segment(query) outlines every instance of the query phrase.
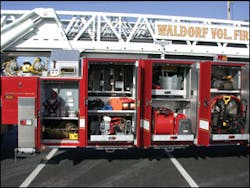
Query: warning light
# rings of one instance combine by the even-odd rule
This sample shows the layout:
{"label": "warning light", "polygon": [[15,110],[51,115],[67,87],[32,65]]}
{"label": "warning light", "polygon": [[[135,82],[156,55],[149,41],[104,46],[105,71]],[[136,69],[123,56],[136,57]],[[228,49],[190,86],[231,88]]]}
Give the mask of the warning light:
{"label": "warning light", "polygon": [[10,100],[13,100],[14,99],[14,95],[6,95],[5,94],[4,99]]}
{"label": "warning light", "polygon": [[214,59],[214,61],[227,61],[228,60],[226,55],[217,55]]}

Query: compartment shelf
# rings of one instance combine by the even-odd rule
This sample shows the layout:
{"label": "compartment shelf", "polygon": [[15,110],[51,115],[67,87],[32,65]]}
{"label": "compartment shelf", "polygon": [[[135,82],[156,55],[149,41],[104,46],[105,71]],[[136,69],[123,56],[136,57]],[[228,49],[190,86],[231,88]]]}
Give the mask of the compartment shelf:
{"label": "compartment shelf", "polygon": [[72,143],[77,144],[80,142],[77,140],[63,139],[43,139],[42,142],[43,144],[56,143],[54,144],[68,143]]}
{"label": "compartment shelf", "polygon": [[211,134],[210,136],[211,140],[215,141],[228,140],[249,140],[249,134]]}
{"label": "compartment shelf", "polygon": [[105,141],[103,142],[108,141],[123,141],[130,142],[128,141],[132,142],[134,139],[134,135],[130,134],[132,135],[91,135],[90,137],[90,141]]}
{"label": "compartment shelf", "polygon": [[132,92],[128,91],[88,91],[88,93],[93,94],[132,94]]}
{"label": "compartment shelf", "polygon": [[53,76],[49,77],[49,76],[46,77],[43,76],[39,78],[42,80],[49,80],[62,81],[71,80],[69,81],[73,80],[72,81],[76,80],[77,81],[81,80],[81,77],[58,77],[60,76],[56,77],[51,77]]}
{"label": "compartment shelf", "polygon": [[194,139],[194,135],[192,134],[188,134],[190,135],[152,135],[152,140],[155,141],[193,141]]}
{"label": "compartment shelf", "polygon": [[229,93],[235,94],[239,94],[240,92],[240,90],[222,90],[214,88],[211,88],[210,91],[212,93],[224,93],[231,94]]}
{"label": "compartment shelf", "polygon": [[88,110],[89,115],[104,114],[113,114],[121,116],[132,115],[137,111],[133,110]]}
{"label": "compartment shelf", "polygon": [[174,96],[185,96],[186,94],[186,90],[173,90],[157,89],[153,89],[152,91],[152,95],[159,95]]}
{"label": "compartment shelf", "polygon": [[189,102],[192,100],[188,98],[152,98],[152,100],[157,101],[168,101],[173,102],[171,101],[176,102]]}
{"label": "compartment shelf", "polygon": [[42,119],[49,120],[78,120],[78,117],[42,117]]}

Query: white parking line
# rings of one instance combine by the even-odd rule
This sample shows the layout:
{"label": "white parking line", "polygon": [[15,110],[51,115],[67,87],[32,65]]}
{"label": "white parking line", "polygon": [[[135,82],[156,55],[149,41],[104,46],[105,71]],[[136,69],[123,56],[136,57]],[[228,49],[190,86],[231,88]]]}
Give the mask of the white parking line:
{"label": "white parking line", "polygon": [[188,183],[190,186],[191,187],[199,187],[196,183],[192,178],[181,165],[171,153],[167,152],[166,152],[171,161],[175,166],[178,170]]}
{"label": "white parking line", "polygon": [[[30,184],[35,178],[39,173],[45,166],[47,162],[44,164],[39,164],[32,172],[19,187],[28,187]],[[46,161],[50,160],[56,152],[57,152],[58,148],[55,148],[51,150],[50,153],[43,159]]]}

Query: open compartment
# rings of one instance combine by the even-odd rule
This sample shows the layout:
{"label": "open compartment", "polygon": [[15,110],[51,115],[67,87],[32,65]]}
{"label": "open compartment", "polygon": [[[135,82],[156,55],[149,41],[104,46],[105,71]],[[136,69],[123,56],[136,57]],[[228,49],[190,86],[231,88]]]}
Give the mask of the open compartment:
{"label": "open compartment", "polygon": [[197,76],[196,71],[194,68],[193,62],[184,62],[163,60],[161,61],[154,60],[150,61],[144,61],[143,65],[144,69],[144,99],[143,131],[144,147],[163,147],[169,145],[183,145],[193,143],[196,129],[196,113],[195,115],[197,104],[197,85],[196,81]]}
{"label": "open compartment", "polygon": [[137,145],[139,137],[139,109],[137,105],[139,100],[139,86],[138,82],[139,76],[139,63],[134,61],[116,61],[102,60],[92,61],[88,60],[88,82],[87,86],[88,88],[87,131],[88,136],[87,137],[89,145],[94,144],[115,144],[122,143],[132,145]]}
{"label": "open compartment", "polygon": [[154,64],[153,65],[153,77],[152,82],[153,80],[152,87],[152,95],[156,97],[160,96],[165,98],[168,97],[175,97],[186,98],[189,93],[190,79],[190,66],[186,65],[165,64],[160,63],[156,63]]}
{"label": "open compartment", "polygon": [[200,62],[200,79],[199,100],[200,100],[199,113],[198,144],[208,146],[212,144],[238,144],[247,143],[249,139],[249,86],[246,84],[249,79],[249,66],[245,64],[241,63],[206,62]]}
{"label": "open compartment", "polygon": [[40,114],[40,120],[42,132],[42,144],[50,143],[54,143],[56,144],[66,142],[64,143],[73,142],[78,142],[79,118],[79,80],[51,79],[47,78],[41,79],[40,99],[41,97],[40,104],[41,109]]}
{"label": "open compartment", "polygon": [[192,98],[191,91],[191,87],[195,85],[191,85],[192,69],[191,64],[182,64],[160,63],[153,63],[152,66],[152,125],[151,134],[152,132],[152,141],[193,141],[195,128],[194,127],[195,123],[195,119],[192,115],[194,109],[194,104],[191,105]]}
{"label": "open compartment", "polygon": [[249,80],[249,70],[247,65],[243,66],[242,64],[227,64],[227,65],[216,63],[212,63],[211,72],[211,77],[210,102],[211,113],[210,128],[210,139],[215,142],[226,141],[245,140],[249,139],[248,130],[249,130],[247,122],[248,117],[249,96],[249,87],[245,84],[247,77]]}
{"label": "open compartment", "polygon": [[241,85],[241,67],[237,66],[229,66],[217,65],[213,65],[212,68],[211,75],[211,93],[216,95],[216,93],[240,93]]}

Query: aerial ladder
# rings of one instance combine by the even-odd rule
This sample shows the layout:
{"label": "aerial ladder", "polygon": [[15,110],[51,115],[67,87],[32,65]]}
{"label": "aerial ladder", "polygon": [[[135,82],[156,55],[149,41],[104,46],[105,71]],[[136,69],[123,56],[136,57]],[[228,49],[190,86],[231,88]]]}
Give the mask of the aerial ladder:
{"label": "aerial ladder", "polygon": [[[219,54],[224,54],[230,57],[247,57],[249,50],[249,35],[247,35],[249,28],[249,22],[228,20],[186,17],[138,14],[116,13],[94,12],[62,11],[56,11],[52,9],[46,9],[38,8],[30,11],[20,10],[1,10],[1,51],[50,51],[53,49],[75,49],[84,52],[114,53],[151,54],[161,54],[163,59],[165,54],[178,54],[212,56]],[[190,29],[184,33],[180,33],[179,29]]]}

